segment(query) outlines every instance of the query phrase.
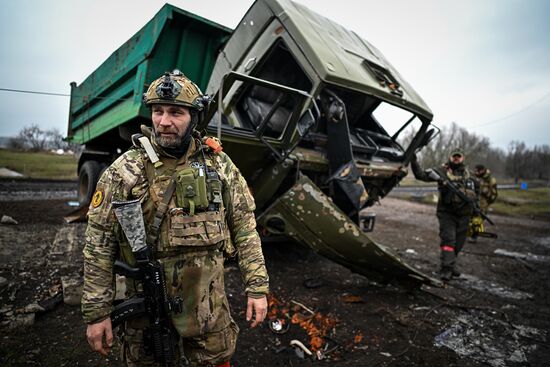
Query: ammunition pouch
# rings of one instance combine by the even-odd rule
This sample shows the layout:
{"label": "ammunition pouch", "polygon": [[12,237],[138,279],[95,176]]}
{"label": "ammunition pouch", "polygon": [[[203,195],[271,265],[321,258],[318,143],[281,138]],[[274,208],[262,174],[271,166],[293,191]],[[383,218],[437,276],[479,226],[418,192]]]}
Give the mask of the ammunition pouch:
{"label": "ammunition pouch", "polygon": [[169,240],[170,246],[179,246],[202,247],[215,245],[226,239],[224,227],[224,217],[223,213],[219,211],[213,212],[202,212],[191,215],[187,215],[184,209],[180,208],[174,208],[170,210]]}
{"label": "ammunition pouch", "polygon": [[187,168],[178,172],[176,178],[176,205],[181,208],[188,209],[188,214],[194,215],[196,210],[207,210],[209,202],[208,198],[205,173],[203,168]]}

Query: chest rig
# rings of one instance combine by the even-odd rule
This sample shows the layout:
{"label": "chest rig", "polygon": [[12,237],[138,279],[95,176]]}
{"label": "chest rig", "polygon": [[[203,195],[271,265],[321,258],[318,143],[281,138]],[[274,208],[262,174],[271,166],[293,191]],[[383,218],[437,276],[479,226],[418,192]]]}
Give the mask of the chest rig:
{"label": "chest rig", "polygon": [[149,199],[145,206],[151,208],[145,216],[148,227],[148,243],[155,244],[156,249],[162,252],[181,251],[200,248],[207,248],[217,245],[221,246],[226,238],[226,234],[222,190],[222,182],[220,176],[214,166],[214,160],[209,152],[196,141],[198,148],[182,159],[169,159],[161,161],[156,154],[147,138],[143,137],[138,139],[146,154],[145,170],[149,186]]}
{"label": "chest rig", "polygon": [[[457,172],[450,170],[445,166],[439,170],[441,175],[442,172],[449,180],[452,183],[468,197],[476,201],[477,196],[475,184],[474,180],[470,177],[469,170],[465,169]],[[473,209],[457,195],[447,188],[443,186],[441,193],[444,204],[451,206],[455,210],[462,214],[469,214]]]}

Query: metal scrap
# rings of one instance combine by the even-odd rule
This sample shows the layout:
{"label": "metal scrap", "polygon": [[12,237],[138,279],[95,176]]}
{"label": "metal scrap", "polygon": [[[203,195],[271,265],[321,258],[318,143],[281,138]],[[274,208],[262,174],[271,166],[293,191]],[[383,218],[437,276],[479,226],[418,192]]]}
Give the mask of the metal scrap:
{"label": "metal scrap", "polygon": [[306,311],[313,315],[316,313],[301,303],[297,302],[298,301],[291,300],[290,302],[298,306],[299,306]]}
{"label": "metal scrap", "polygon": [[298,340],[295,339],[290,341],[290,346],[296,347],[300,348],[303,352],[309,356],[312,356],[313,354],[303,343]]}
{"label": "metal scrap", "polygon": [[279,319],[270,320],[268,324],[270,330],[275,333],[278,334],[283,334],[287,332],[290,328],[290,323],[287,319],[277,318]]}

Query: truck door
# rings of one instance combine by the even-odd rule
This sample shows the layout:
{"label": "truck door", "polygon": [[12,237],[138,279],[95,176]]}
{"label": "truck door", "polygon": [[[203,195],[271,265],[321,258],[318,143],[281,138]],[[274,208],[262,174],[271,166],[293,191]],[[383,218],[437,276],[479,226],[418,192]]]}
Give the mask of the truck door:
{"label": "truck door", "polygon": [[[261,33],[250,49],[241,59],[241,64],[234,68],[237,74],[253,77],[246,80],[239,76],[232,86],[219,86],[223,92],[224,108],[221,127],[226,138],[234,135],[254,137],[263,142],[267,146],[277,146],[280,152],[287,151],[293,146],[297,138],[296,129],[296,123],[303,114],[312,104],[304,94],[309,94],[314,85],[313,70],[303,60],[301,53],[278,20],[274,19]],[[209,128],[213,128],[219,120],[215,117]],[[226,76],[225,85],[230,80]],[[279,88],[281,85],[288,88]]]}

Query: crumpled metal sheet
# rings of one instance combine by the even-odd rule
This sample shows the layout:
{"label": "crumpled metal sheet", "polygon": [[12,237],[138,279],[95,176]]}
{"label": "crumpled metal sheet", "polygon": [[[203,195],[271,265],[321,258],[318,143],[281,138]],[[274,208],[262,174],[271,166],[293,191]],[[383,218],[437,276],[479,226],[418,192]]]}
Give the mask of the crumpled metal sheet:
{"label": "crumpled metal sheet", "polygon": [[300,175],[297,183],[272,204],[257,220],[260,224],[269,229],[273,220],[285,222],[283,235],[289,236],[310,247],[319,254],[371,279],[383,282],[390,282],[395,281],[405,283],[427,284],[441,286],[441,282],[422,273],[406,263],[396,254],[385,246],[374,242],[353,222],[305,175]]}

